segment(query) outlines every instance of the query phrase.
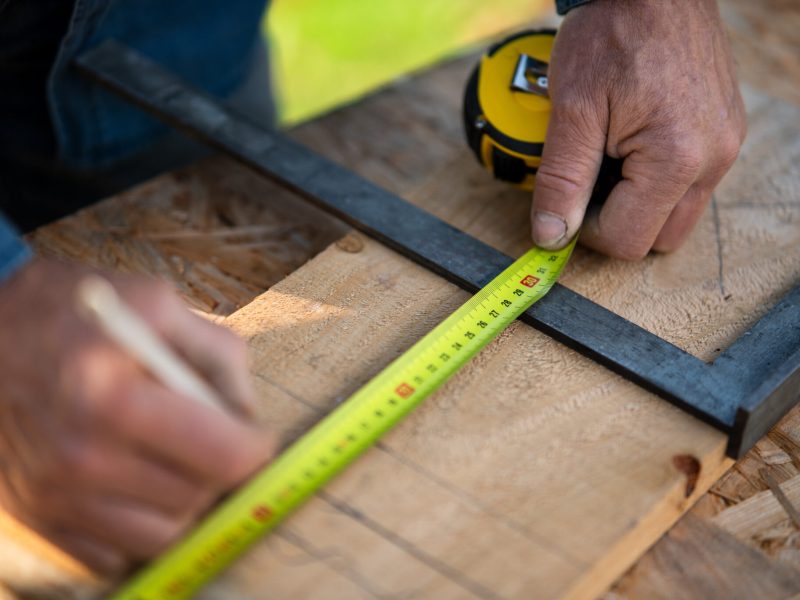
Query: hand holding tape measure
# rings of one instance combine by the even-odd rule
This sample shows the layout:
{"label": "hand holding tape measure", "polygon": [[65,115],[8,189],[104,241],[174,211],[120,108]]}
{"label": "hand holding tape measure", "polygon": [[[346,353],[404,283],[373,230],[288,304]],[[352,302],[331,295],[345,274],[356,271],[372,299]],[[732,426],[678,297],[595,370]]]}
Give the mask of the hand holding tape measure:
{"label": "hand holding tape measure", "polygon": [[[209,515],[188,536],[147,567],[113,597],[119,600],[177,599],[190,597],[251,545],[277,525],[435,391],[529,307],[551,289],[568,260],[576,242],[574,238],[563,248],[554,252],[534,247],[307,433]],[[491,50],[482,60],[467,89],[467,132],[471,146],[483,163],[499,178],[532,189],[547,125],[550,104],[546,96],[546,62],[554,33],[540,32],[513,37]]]}
{"label": "hand holding tape measure", "polygon": [[[525,32],[492,47],[471,80],[465,100],[465,117],[471,145],[481,161],[499,177],[527,187],[538,177],[533,197],[532,231],[535,242],[552,249],[564,244],[581,227],[581,242],[605,255],[628,260],[640,260],[652,250],[669,252],[681,245],[704,213],[714,189],[735,160],[746,131],[746,117],[727,36],[714,0],[703,0],[677,12],[670,2],[644,3],[591,2],[568,13],[555,38],[552,31]],[[588,202],[593,197],[605,199],[601,208]],[[541,147],[547,128],[547,145]],[[543,98],[548,93],[553,104]]]}
{"label": "hand holding tape measure", "polygon": [[[482,58],[470,76],[464,95],[463,110],[464,124],[468,143],[480,163],[498,179],[530,191],[534,189],[537,171],[540,165],[551,111],[551,103],[548,96],[548,68],[556,31],[551,29],[518,33],[492,46]],[[615,184],[621,179],[621,160],[605,157],[592,194],[593,206],[601,204]]]}

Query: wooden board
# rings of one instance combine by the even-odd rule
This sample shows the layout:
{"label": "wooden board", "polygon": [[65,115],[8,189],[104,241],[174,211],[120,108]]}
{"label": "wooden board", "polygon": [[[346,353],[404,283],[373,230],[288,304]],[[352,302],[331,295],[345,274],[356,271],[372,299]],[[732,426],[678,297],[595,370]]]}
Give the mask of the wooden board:
{"label": "wooden board", "polygon": [[[299,595],[319,589],[316,582],[320,578],[348,597],[378,595],[386,588],[379,586],[388,575],[396,576],[386,586],[418,576],[420,583],[417,589],[443,596],[447,589],[460,597],[477,576],[464,580],[425,546],[407,544],[383,523],[368,518],[330,496],[322,504],[322,518],[304,517],[303,527],[287,528],[249,563],[242,563],[236,580],[224,580],[217,589],[218,594],[235,591],[263,597]],[[346,110],[300,129],[296,134],[319,149],[386,186],[404,193],[429,177],[435,165],[452,156],[461,143],[458,121],[452,118],[459,101],[447,91],[460,89],[469,60],[438,71],[434,78],[426,77],[393,89],[353,109]],[[221,188],[209,196],[207,191],[214,182],[203,177],[208,164],[178,176],[167,175],[134,200],[128,193],[97,208],[107,212],[90,211],[37,235],[38,247],[49,252],[98,264],[148,272],[156,270],[175,282],[184,282],[182,270],[157,268],[165,258],[191,268],[213,264],[214,251],[206,251],[209,240],[221,240],[212,236],[193,243],[183,242],[164,244],[158,240],[137,236],[131,253],[129,233],[140,231],[158,220],[146,220],[132,208],[145,200],[145,215],[169,209],[177,200],[169,190],[187,189],[201,199],[210,198],[209,208],[197,211],[201,218],[181,219],[162,227],[170,234],[183,227],[206,235],[214,225],[224,230],[232,225],[229,219],[216,220],[216,210],[225,215],[224,203],[214,199]],[[751,154],[767,153],[756,161],[743,157],[762,177],[749,180],[744,174],[730,186],[740,199],[729,207],[722,204],[727,196],[718,195],[718,208],[722,283],[733,287],[734,299],[754,265],[741,268],[743,239],[765,244],[778,240],[779,251],[787,251],[786,233],[796,215],[797,189],[797,147],[796,110],[754,94],[747,94],[751,107],[759,106],[750,125],[750,137],[762,140],[751,147]],[[780,8],[775,2],[757,10],[746,2],[727,0],[722,8],[735,27],[734,44],[745,78],[790,101],[795,87],[786,81],[797,81],[797,62],[776,33],[791,33],[791,18],[784,19],[770,31],[768,17]],[[27,596],[91,596],[92,585],[61,562],[53,565],[43,558],[50,555],[41,546],[28,553],[23,550],[31,541],[5,540],[0,548],[0,581],[8,582]],[[771,446],[764,442],[741,465],[742,472],[733,471],[720,483],[719,494],[705,496],[698,509],[712,514],[766,487],[757,477],[757,464],[772,464],[772,468],[788,474],[793,470],[795,422],[783,423]],[[737,573],[736,562],[705,553],[683,552],[676,544],[676,536],[666,536],[648,557],[664,549],[671,550],[672,568],[664,567],[669,561],[645,559],[635,571],[639,581],[656,581],[663,597],[677,597],[690,586],[702,584],[702,574],[721,569],[732,579]],[[728,326],[717,338],[726,341],[762,308],[738,304],[721,305],[710,296],[699,304],[699,314],[670,314],[675,334],[671,339],[704,356],[716,354],[714,343],[703,344],[702,335],[715,335],[696,330],[699,321],[710,316],[714,325]],[[230,259],[218,269],[230,279],[214,276],[205,283],[219,297],[215,301],[208,292],[199,294],[200,286],[182,286],[184,293],[202,307],[223,314],[246,301],[266,278],[263,274],[251,284],[250,277],[258,271],[241,269]],[[638,302],[647,301],[647,292],[660,298],[664,289],[674,298],[658,308],[669,311],[675,298],[685,297],[674,269],[660,270],[651,265],[644,272],[645,286]],[[223,196],[228,203],[257,204],[272,191],[251,182],[252,178],[223,161],[211,163],[245,183],[237,186],[237,193]],[[342,551],[340,541],[310,536],[323,527],[334,533],[345,526],[357,547],[383,549],[374,556],[358,556]],[[631,585],[628,577],[614,593],[624,597],[651,597],[653,587]],[[708,538],[705,529],[689,522],[682,531],[688,544],[695,546]],[[774,571],[762,567],[750,577],[754,585],[760,581],[763,590],[779,588],[771,584]],[[535,418],[504,432],[512,441],[532,434]],[[734,537],[728,536],[713,548],[735,558],[742,554]],[[703,270],[691,282],[696,288],[704,277],[710,291],[719,288],[719,282]],[[625,307],[625,298],[604,299],[603,280],[596,282],[596,299]],[[766,220],[758,206],[745,206],[751,197],[773,203]],[[567,402],[565,411],[580,411],[596,400],[578,397],[577,403]],[[565,480],[573,479],[581,492],[580,469],[574,472],[560,472],[556,475]],[[387,560],[400,555],[404,569],[393,568],[380,570]],[[314,252],[295,245],[292,251],[299,263]],[[313,418],[312,413],[305,414],[290,412],[284,427],[290,427],[291,417],[300,421]],[[461,442],[456,451],[475,439],[473,435],[460,438],[451,434],[450,442]],[[409,518],[410,528],[433,527],[423,519]],[[713,318],[717,311],[735,316],[739,324]],[[770,79],[762,55],[779,66]],[[689,336],[680,336],[680,316],[689,321]],[[712,214],[703,225],[706,236],[716,229]],[[264,571],[281,569],[282,577],[264,579]],[[753,30],[760,35],[759,53],[753,53]],[[235,232],[231,239],[223,237],[216,249],[237,241]],[[458,209],[468,220],[476,218],[465,206]],[[456,582],[456,589],[442,583],[442,575]],[[693,567],[700,579],[682,577]],[[89,239],[80,239],[88,224],[93,234]],[[268,232],[251,234],[258,240],[270,237]],[[389,549],[375,538],[394,540]],[[269,247],[264,249],[265,262],[271,260]],[[398,496],[408,496],[406,488],[399,488]],[[649,539],[656,539],[658,531],[648,531]],[[624,436],[627,430],[622,424],[617,432]],[[558,420],[558,410],[546,418]],[[513,516],[529,514],[518,508]],[[771,276],[759,283],[772,284]],[[352,522],[365,524],[353,530]],[[596,395],[605,403],[604,391]],[[748,225],[748,217],[759,221]],[[478,464],[487,468],[482,456]],[[655,282],[655,291],[646,287]],[[776,220],[774,210],[782,211]],[[246,221],[233,221],[234,227]],[[641,322],[654,327],[646,318]],[[667,338],[670,331],[659,331]],[[430,486],[419,489],[430,493]],[[185,209],[187,202],[178,202]]]}
{"label": "wooden board", "polygon": [[[360,580],[387,584],[380,556],[402,550],[407,554],[400,567],[416,575],[402,577],[402,586],[381,588],[387,594],[419,593],[408,581],[430,581],[429,568],[437,565],[439,576],[478,596],[591,597],[601,592],[717,478],[729,463],[722,459],[722,435],[525,326],[517,324],[368,456],[333,484],[323,499],[307,508],[286,529],[301,528],[308,543],[339,555]],[[800,233],[791,223],[800,213],[793,162],[800,148],[798,130],[786,124],[800,122],[800,110],[747,90],[753,133],[740,163],[717,191],[715,205],[686,246],[672,255],[652,257],[641,264],[627,264],[578,251],[563,282],[690,351],[709,359],[736,337],[800,278],[800,257],[794,252]],[[289,438],[305,423],[332,408],[466,297],[462,292],[358,234],[329,249],[226,322],[249,339],[267,407],[279,396],[311,411],[279,425]],[[511,254],[527,248],[527,196],[488,182],[468,156],[455,161],[415,198],[418,202],[459,227]],[[275,550],[268,541],[242,563],[260,574],[258,584],[269,588],[287,575],[258,568]],[[229,596],[246,595],[249,586],[234,574],[220,584]],[[382,537],[360,545],[356,532],[365,525]],[[351,520],[316,521],[333,509]],[[697,460],[698,477],[680,471]],[[320,582],[319,594],[336,595],[326,582]],[[264,419],[275,419],[274,408],[265,409]],[[409,317],[423,317],[422,327]]]}

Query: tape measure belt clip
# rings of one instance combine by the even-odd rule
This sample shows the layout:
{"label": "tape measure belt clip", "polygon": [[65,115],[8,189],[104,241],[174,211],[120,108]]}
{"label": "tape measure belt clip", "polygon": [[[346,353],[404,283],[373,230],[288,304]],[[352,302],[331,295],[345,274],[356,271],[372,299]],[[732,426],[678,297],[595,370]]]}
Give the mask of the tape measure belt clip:
{"label": "tape measure belt clip", "polygon": [[526,54],[521,54],[515,68],[510,88],[514,91],[539,95],[539,96],[548,97],[548,63],[539,60]]}

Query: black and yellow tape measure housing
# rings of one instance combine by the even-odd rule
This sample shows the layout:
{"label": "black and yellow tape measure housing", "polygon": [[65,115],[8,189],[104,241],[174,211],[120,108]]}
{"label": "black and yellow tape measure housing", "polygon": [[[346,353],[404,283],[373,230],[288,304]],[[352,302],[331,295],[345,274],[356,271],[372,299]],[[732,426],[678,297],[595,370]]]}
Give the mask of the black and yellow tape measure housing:
{"label": "black and yellow tape measure housing", "polygon": [[463,107],[465,129],[469,145],[480,162],[498,179],[529,190],[533,189],[536,171],[540,163],[551,107],[547,92],[547,71],[556,31],[550,29],[518,33],[492,46],[483,57],[473,72],[466,86]]}

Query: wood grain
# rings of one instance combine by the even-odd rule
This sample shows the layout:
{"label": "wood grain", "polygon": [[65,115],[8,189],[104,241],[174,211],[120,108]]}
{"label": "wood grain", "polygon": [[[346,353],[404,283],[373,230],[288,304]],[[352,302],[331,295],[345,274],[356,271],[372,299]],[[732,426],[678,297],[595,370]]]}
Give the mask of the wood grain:
{"label": "wood grain", "polygon": [[[601,592],[709,486],[729,463],[722,459],[721,435],[524,326],[516,324],[360,463],[331,486],[323,500],[354,520],[307,532],[312,545],[332,547],[368,582],[382,577],[360,558],[388,551],[372,545],[354,549],[350,530],[366,523],[391,546],[404,548],[411,557],[423,556],[443,576],[481,597],[513,597],[536,592],[537,597],[591,597]],[[747,100],[756,134],[745,148],[743,160],[717,192],[717,205],[683,249],[669,256],[655,256],[634,266],[578,251],[563,282],[692,352],[709,359],[750,324],[800,276],[800,257],[790,254],[800,235],[796,228],[781,226],[800,211],[798,202],[786,208],[780,185],[792,185],[796,134],[784,125],[796,110],[748,89]],[[248,339],[255,356],[254,372],[267,381],[266,396],[285,394],[321,414],[331,409],[466,297],[463,293],[375,243],[353,233],[347,243],[329,249],[226,322]],[[526,196],[488,182],[468,156],[456,160],[415,197],[416,201],[464,230],[513,255],[528,246]],[[678,471],[689,456],[698,462],[699,476],[687,500],[688,474]],[[758,174],[770,178],[774,191],[751,201],[747,191],[765,186]],[[267,560],[272,551],[268,541],[243,562]],[[307,417],[281,425],[288,438],[308,422]],[[774,169],[745,169],[752,162],[786,160]],[[302,526],[316,508],[309,507],[288,525]],[[747,247],[747,253],[718,253],[723,240],[733,248]],[[267,573],[254,567],[265,587],[281,573]],[[746,285],[723,289],[729,272]],[[227,593],[247,594],[234,575]],[[466,511],[464,496],[479,504],[481,512]],[[785,160],[769,148],[791,149]],[[402,587],[386,592],[403,595],[412,591]],[[729,261],[720,278],[720,255]],[[443,490],[432,488],[425,478],[435,481]]]}
{"label": "wood grain", "polygon": [[[358,517],[330,532],[315,527],[307,533],[318,546],[332,546],[368,581],[381,581],[381,573],[361,564],[362,558],[382,553],[381,547],[355,547],[350,529],[368,521],[387,543],[446,566],[438,571],[479,597],[522,596],[534,589],[539,597],[596,594],[687,507],[685,476],[672,466],[675,454],[692,454],[704,463],[698,489],[708,485],[719,475],[724,442],[721,435],[528,328],[518,323],[390,436],[379,450],[368,455],[328,489],[329,500]],[[364,381],[466,297],[460,291],[367,239],[358,253],[331,248],[228,320],[229,325],[248,338],[256,356],[254,369],[268,384],[269,407],[279,390],[322,413],[360,386]],[[271,551],[268,543],[243,562],[263,560]],[[280,427],[290,435],[306,421],[291,421]],[[263,573],[260,583],[269,588],[271,578],[282,573]],[[291,522],[303,526],[311,507]],[[655,517],[648,514],[655,503],[664,509]],[[404,596],[407,587],[386,591]],[[272,409],[265,408],[264,418],[270,420]],[[604,461],[586,460],[600,453]]]}
{"label": "wood grain", "polygon": [[[544,338],[538,361],[568,374],[560,402],[543,401],[522,382],[512,387],[529,405],[499,392],[477,370],[447,391],[356,467],[361,478],[339,482],[210,590],[216,597],[330,597],[329,589],[344,597],[529,595],[531,589],[491,589],[493,568],[500,574],[533,569],[519,586],[551,571],[555,580],[575,576],[577,592],[600,587],[592,572],[607,582],[649,544],[688,503],[682,496],[687,480],[641,427],[651,422],[639,413],[658,405],[668,420],[676,411],[613,378],[592,383],[591,369]],[[685,252],[649,260],[640,270],[583,254],[569,275],[568,284],[702,357],[710,358],[766,309],[779,292],[797,279],[798,156],[797,65],[797,14],[786,0],[759,3],[725,0],[722,5],[745,81],[751,133],[740,163],[718,191],[715,210],[709,211]],[[216,159],[176,175],[167,175],[129,194],[112,200],[36,234],[34,242],[39,250],[95,264],[165,275],[200,309],[225,314],[244,304],[339,234],[322,218],[291,213],[299,205],[227,161]],[[270,407],[263,415],[290,438],[318,417],[320,409],[339,399],[414,338],[415,331],[385,332],[384,328],[425,309],[429,291],[443,303],[429,308],[432,314],[456,301],[422,274],[386,274],[399,258],[380,253],[381,272],[359,264],[333,283],[328,297],[308,281],[291,293],[308,301],[306,314],[284,324],[267,310],[251,306],[265,331],[253,330],[245,313],[232,318],[266,348],[290,338],[290,327],[304,333],[294,347],[293,360],[303,362],[296,379],[337,380],[336,394],[306,397],[309,381],[260,378],[259,386]],[[724,596],[733,581],[759,598],[784,589],[786,571],[771,569],[776,560],[800,566],[798,536],[787,530],[740,540],[702,521],[767,488],[759,475],[765,464],[780,482],[795,476],[800,462],[800,413],[794,411],[695,506],[696,518],[662,539],[611,594],[623,598]],[[458,95],[471,59],[438,69],[295,131],[300,139],[394,191],[407,194],[455,156],[463,143],[457,115]],[[100,584],[13,528],[0,542],[0,579],[28,597],[92,597]],[[507,190],[480,188],[486,181],[464,158],[450,166],[477,190],[470,204],[449,201],[460,189],[441,191],[443,173],[417,199],[463,225],[509,212],[513,219],[498,222],[496,231],[479,231],[500,247],[524,245],[526,199]],[[376,335],[386,344],[352,381],[342,381],[342,363],[313,342],[317,331],[337,333],[352,348],[371,351]],[[534,342],[518,325],[481,357],[475,368],[503,372],[502,360],[521,365],[516,353]],[[367,309],[370,299],[351,292],[365,287],[386,298],[386,287],[410,280],[418,295],[393,308],[392,318],[374,319]],[[297,236],[312,243],[270,243],[252,254],[244,244],[270,240],[270,233],[246,229],[273,217],[275,224],[319,224]],[[318,259],[352,261],[377,251],[368,240],[349,236]],[[575,449],[619,460],[610,475],[561,459]],[[642,498],[620,498],[621,513],[605,523],[603,495],[616,486],[636,497],[638,480],[652,486]],[[557,511],[575,498],[588,517],[601,521],[598,531],[587,530]],[[513,445],[524,451],[525,469],[500,464],[502,447]],[[622,516],[643,511],[659,492],[667,506],[650,503],[651,518],[633,519],[620,535]],[[532,492],[529,469],[545,464],[541,474],[555,480]],[[692,500],[714,479],[706,460]],[[594,417],[593,428],[569,427],[574,415]],[[277,215],[261,214],[263,200],[275,193]],[[608,281],[630,278],[631,285],[612,294]],[[591,566],[591,562],[616,534],[620,541]],[[407,501],[394,521],[385,506]],[[661,480],[646,465],[659,455]],[[455,482],[441,476],[455,464],[460,468]],[[698,254],[705,258],[688,273],[685,262]],[[221,267],[213,261],[230,243],[231,249]],[[703,444],[680,451],[713,455]],[[536,437],[551,427],[563,440]],[[173,236],[167,241],[141,235],[152,231]],[[346,531],[354,549],[344,548],[339,534]],[[550,580],[542,593],[564,590]],[[435,440],[431,448],[415,446],[421,438]],[[630,438],[645,448],[630,447],[617,441]],[[545,562],[519,560],[528,551]],[[536,512],[554,519],[539,527]],[[199,233],[198,240],[181,239],[184,231]],[[476,402],[473,387],[492,402]],[[231,220],[229,210],[253,211]],[[230,176],[224,187],[214,185],[219,176]],[[551,392],[556,383],[546,380],[543,392]],[[687,436],[699,433],[691,419]],[[563,549],[560,528],[569,529]],[[275,300],[284,308],[297,299]],[[479,435],[484,423],[493,436]],[[549,489],[562,495],[542,498]],[[755,287],[763,296],[748,297]],[[319,350],[306,357],[305,347]]]}
{"label": "wood grain", "polygon": [[740,78],[775,97],[800,106],[800,21],[800,11],[795,0],[762,0],[758,3],[747,0],[724,0],[719,3],[722,15],[727,25]]}

